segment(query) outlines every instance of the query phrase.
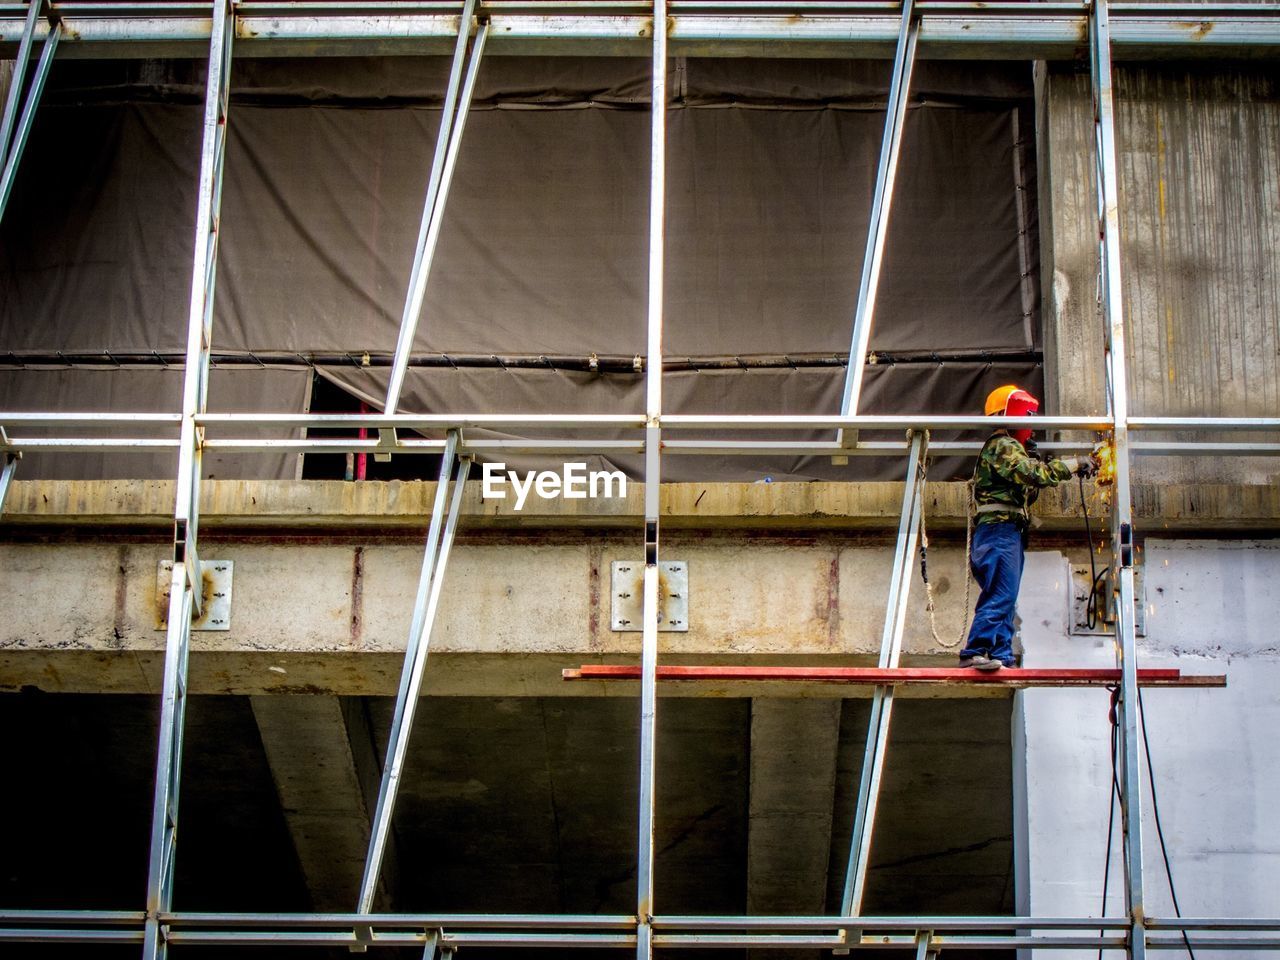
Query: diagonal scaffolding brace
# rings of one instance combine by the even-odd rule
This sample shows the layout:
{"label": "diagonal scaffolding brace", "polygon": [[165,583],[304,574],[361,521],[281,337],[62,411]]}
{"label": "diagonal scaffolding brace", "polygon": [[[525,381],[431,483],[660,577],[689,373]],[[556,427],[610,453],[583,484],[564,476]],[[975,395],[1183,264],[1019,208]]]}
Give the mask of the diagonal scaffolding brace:
{"label": "diagonal scaffolding brace", "polygon": [[[424,205],[404,309],[401,320],[384,407],[386,414],[395,414],[399,403],[443,221],[444,213],[489,28],[487,16],[480,22],[468,57],[468,46],[476,0],[465,0],[459,21],[457,36]],[[459,84],[465,67],[466,76],[459,95]]]}
{"label": "diagonal scaffolding brace", "polygon": [[[903,0],[900,27],[886,112],[886,116],[859,288],[857,304],[842,396],[841,416],[849,416],[858,409],[864,373],[864,367],[874,316],[894,188],[921,20],[915,14],[912,0]],[[851,448],[857,445],[857,430],[839,430],[837,440],[842,447]],[[839,456],[834,462],[848,462]]]}
{"label": "diagonal scaffolding brace", "polygon": [[[0,220],[2,220],[11,194],[23,152],[34,122],[34,117],[63,32],[61,20],[53,16],[46,0],[31,0],[28,10],[3,114],[0,118]],[[51,23],[19,117],[18,110],[29,60],[35,40],[36,27],[42,11],[50,15]]]}
{"label": "diagonal scaffolding brace", "polygon": [[[861,911],[879,794],[894,701],[894,687],[889,684],[876,684],[872,698],[842,902],[842,917],[856,917]],[[912,573],[912,558],[917,550],[923,494],[922,478],[928,441],[927,432],[914,432],[912,437],[883,631],[879,667],[887,670],[899,666]]]}
{"label": "diagonal scaffolding brace", "polygon": [[[402,672],[370,837],[357,908],[362,913],[370,912],[376,894],[414,718],[420,695],[432,631],[438,610],[444,576],[459,519],[463,494],[471,463],[470,458],[458,458],[459,432],[454,430],[449,432],[441,463]],[[450,478],[454,477],[451,497]]]}
{"label": "diagonal scaffolding brace", "polygon": [[185,366],[169,605],[147,891],[143,960],[160,960],[167,956],[167,938],[158,917],[172,909],[178,818],[178,804],[187,690],[187,673],[192,615],[199,611],[203,584],[197,546],[202,433],[195,419],[206,411],[221,196],[226,142],[231,57],[235,16],[232,0],[217,0],[213,13],[203,126],[192,281]]}
{"label": "diagonal scaffolding brace", "polygon": [[1148,952],[1143,873],[1143,837],[1136,628],[1134,546],[1130,470],[1129,417],[1119,215],[1119,191],[1110,25],[1107,0],[1093,0],[1089,21],[1096,157],[1095,184],[1097,192],[1099,251],[1099,299],[1105,327],[1109,414],[1114,420],[1115,475],[1112,498],[1112,568],[1115,572],[1116,654],[1121,673],[1119,704],[1121,789],[1120,793],[1127,906],[1131,921],[1128,953],[1133,960],[1143,960]]}

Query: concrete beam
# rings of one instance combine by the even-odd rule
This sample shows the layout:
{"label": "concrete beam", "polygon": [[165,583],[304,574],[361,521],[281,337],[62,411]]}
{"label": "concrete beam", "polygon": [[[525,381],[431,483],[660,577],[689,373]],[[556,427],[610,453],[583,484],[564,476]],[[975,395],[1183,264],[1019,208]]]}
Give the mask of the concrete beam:
{"label": "concrete beam", "polygon": [[841,701],[761,699],[752,700],[751,729],[747,913],[761,915],[817,915],[824,911],[836,781]]}
{"label": "concrete beam", "polygon": [[[202,531],[272,528],[321,533],[328,531],[421,531],[430,513],[434,481],[348,483],[340,481],[211,481],[202,484]],[[889,531],[896,526],[901,505],[901,484],[889,482],[847,483],[756,483],[663,484],[661,508],[666,529],[752,529]],[[0,534],[16,535],[33,526],[89,528],[131,527],[164,529],[172,524],[173,485],[171,481],[87,481],[15,480],[8,495]],[[1152,530],[1280,530],[1280,490],[1273,484],[1138,484],[1134,487],[1136,518]],[[628,484],[628,497],[608,500],[548,500],[531,496],[523,511],[515,512],[512,499],[484,500],[478,483],[471,483],[465,495],[463,533],[539,528],[637,528],[643,517],[643,484]],[[935,483],[928,486],[926,505],[931,529],[962,529],[968,503],[964,483]],[[1074,488],[1047,491],[1035,509],[1046,530],[1076,531],[1080,527],[1079,497]],[[1083,384],[1089,364],[1083,359],[1063,372]],[[1081,395],[1063,396],[1063,403],[1084,402]],[[1072,329],[1064,334],[1082,342],[1083,332]],[[1090,509],[1104,511],[1102,498]]]}
{"label": "concrete beam", "polygon": [[[251,697],[251,703],[281,805],[315,910],[340,912],[354,909],[361,880],[370,829],[366,789],[369,760],[373,760],[371,736],[359,705],[331,696],[258,696]],[[394,857],[390,855],[383,879],[394,875]],[[372,789],[377,790],[376,769]]]}
{"label": "concrete beam", "polygon": [[[277,692],[390,695],[395,690],[406,640],[421,548],[415,543],[348,544],[216,538],[205,534],[204,557],[235,562],[229,632],[196,632],[192,642],[191,679],[194,692]],[[425,692],[438,695],[635,695],[626,683],[562,682],[559,670],[591,662],[635,662],[640,633],[610,630],[610,560],[634,559],[637,543],[630,539],[584,538],[573,541],[475,542],[458,545],[447,572]],[[846,537],[787,537],[773,540],[671,535],[667,555],[690,564],[690,631],[660,634],[665,662],[871,664],[879,647],[891,547]],[[154,692],[158,687],[165,634],[159,629],[156,569],[168,549],[163,543],[0,542],[0,687],[74,691]],[[963,616],[963,549],[934,546],[930,568],[940,602],[940,624],[956,625]],[[933,643],[921,597],[911,604],[906,649],[914,663],[948,663],[955,651]],[[826,686],[821,696],[849,696],[845,688]]]}

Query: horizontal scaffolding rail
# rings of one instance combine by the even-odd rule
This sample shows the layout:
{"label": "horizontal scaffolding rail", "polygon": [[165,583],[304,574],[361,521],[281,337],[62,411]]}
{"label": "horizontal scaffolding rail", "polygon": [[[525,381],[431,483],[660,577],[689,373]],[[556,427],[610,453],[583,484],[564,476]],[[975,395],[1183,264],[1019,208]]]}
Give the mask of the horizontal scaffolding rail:
{"label": "horizontal scaffolding rail", "polygon": [[[858,448],[846,448],[834,441],[791,442],[775,441],[663,441],[664,455],[703,456],[808,456],[849,455],[868,457],[899,457],[907,451],[905,441],[859,441]],[[401,439],[391,444],[372,439],[348,438],[276,439],[246,438],[206,440],[201,449],[221,453],[353,453],[439,455],[445,441],[426,439]],[[515,453],[572,456],[643,452],[643,440],[509,439],[463,440],[460,448],[464,454],[482,457]],[[81,437],[61,438],[14,438],[8,444],[0,444],[0,452],[117,453],[147,453],[180,447],[178,440],[160,438],[126,439]],[[1259,457],[1280,456],[1280,443],[1240,444],[1212,442],[1152,443],[1131,443],[1131,452],[1140,456],[1164,456]],[[980,452],[982,441],[956,442],[941,441],[930,444],[933,455],[971,456]],[[1044,453],[1063,454],[1087,452],[1093,444],[1084,441],[1040,444]]]}
{"label": "horizontal scaffolding rail", "polygon": [[[870,414],[844,416],[815,414],[705,415],[669,414],[660,417],[663,428],[689,430],[825,430],[842,428],[864,430],[936,430],[983,431],[1027,428],[1043,431],[1076,430],[1103,432],[1112,429],[1114,419],[1103,416],[1014,416]],[[643,429],[647,419],[641,414],[546,413],[542,414],[395,414],[363,413],[339,414],[279,412],[247,413],[209,413],[198,414],[194,420],[202,427],[234,425],[258,427],[408,429],[441,431],[450,429],[501,428]],[[182,414],[147,412],[50,412],[0,411],[0,424],[7,426],[106,426],[138,423],[179,424]],[[1280,417],[1131,417],[1125,422],[1132,431],[1162,431],[1280,432]]]}
{"label": "horizontal scaffolding rail", "polygon": [[[1127,949],[1129,921],[1123,917],[875,916],[654,916],[651,921],[654,947],[723,949],[872,947],[908,950],[927,939],[930,949]],[[167,912],[158,916],[170,944],[241,946],[422,946],[433,936],[443,948],[480,947],[635,948],[635,916],[458,914],[328,914]],[[0,910],[0,942],[137,943],[142,941],[145,915],[140,912]],[[1148,946],[1157,949],[1211,948],[1280,950],[1280,918],[1216,918],[1147,918],[1145,928],[1168,935],[1148,938]],[[1231,931],[1239,936],[1213,936]]]}
{"label": "horizontal scaffolding rail", "polygon": [[[867,667],[790,667],[706,665],[670,665],[657,667],[657,680],[662,681],[724,681],[826,683],[901,686],[924,685],[958,686],[984,685],[1014,688],[1047,687],[1114,687],[1121,681],[1121,671],[1117,669],[1034,669],[1006,668],[989,672],[957,668]],[[1140,669],[1137,673],[1139,687],[1226,687],[1226,675],[1184,675],[1177,669]],[[561,671],[564,680],[640,680],[641,672],[639,665],[584,665]]]}
{"label": "horizontal scaffolding rail", "polygon": [[[671,2],[667,19],[671,56],[893,56],[899,30],[900,6],[881,2]],[[448,54],[454,45],[461,3],[349,2],[237,3],[236,57],[270,56]],[[920,17],[919,58],[1076,59],[1085,48],[1088,5],[1081,3],[1038,3],[921,2],[914,5]],[[1117,58],[1280,56],[1280,26],[1274,3],[1228,4],[1115,4],[1111,9],[1111,41]],[[649,5],[595,0],[552,2],[499,2],[481,3],[479,11],[490,18],[493,54],[647,55],[652,46],[652,18]],[[210,21],[207,5],[162,3],[54,3],[51,10],[64,26],[60,57],[80,58],[203,56],[209,47]],[[27,5],[4,4],[0,6],[0,56],[13,57],[21,36]],[[41,23],[35,38],[42,40],[51,27]]]}
{"label": "horizontal scaffolding rail", "polygon": [[[202,440],[201,449],[225,453],[355,453],[440,454],[444,440],[396,436],[398,430],[437,433],[449,430],[634,431],[632,438],[550,437],[462,438],[462,452],[478,456],[515,453],[578,455],[643,452],[645,417],[636,414],[430,414],[205,413],[194,418],[202,428],[278,428],[295,430],[364,429],[377,432],[377,437],[212,437]],[[956,415],[749,415],[745,416],[665,415],[659,421],[665,429],[729,434],[740,439],[664,439],[661,444],[663,454],[690,456],[805,456],[848,455],[894,457],[907,453],[906,431],[916,429],[988,434],[992,429],[1028,427],[1049,431],[1078,431],[1104,435],[1113,429],[1114,420],[1106,417],[987,417]],[[9,431],[15,428],[133,428],[140,424],[159,427],[180,425],[181,414],[142,412],[0,412],[0,426]],[[0,441],[0,452],[153,452],[180,446],[178,437],[94,436],[25,437],[18,433]],[[1280,418],[1170,417],[1137,417],[1127,420],[1129,430],[1164,434],[1225,433],[1280,433]],[[1131,442],[1131,453],[1148,456],[1280,456],[1280,442],[1166,439]],[[839,441],[755,439],[741,436],[744,431],[843,430],[903,432],[903,439],[860,440],[856,447],[845,447]],[[938,440],[929,445],[932,455],[973,455],[981,448],[981,440]],[[1040,448],[1048,453],[1072,453],[1091,449],[1091,439],[1045,442]]]}

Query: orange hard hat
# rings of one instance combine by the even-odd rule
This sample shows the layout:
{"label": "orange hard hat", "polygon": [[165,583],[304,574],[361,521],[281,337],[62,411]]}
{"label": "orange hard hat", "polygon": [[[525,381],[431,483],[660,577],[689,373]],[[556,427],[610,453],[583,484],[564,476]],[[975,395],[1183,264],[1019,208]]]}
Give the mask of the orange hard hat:
{"label": "orange hard hat", "polygon": [[985,416],[1001,415],[1022,416],[1036,412],[1039,407],[1039,400],[1029,393],[1016,385],[1009,384],[999,387],[989,393],[985,403]]}

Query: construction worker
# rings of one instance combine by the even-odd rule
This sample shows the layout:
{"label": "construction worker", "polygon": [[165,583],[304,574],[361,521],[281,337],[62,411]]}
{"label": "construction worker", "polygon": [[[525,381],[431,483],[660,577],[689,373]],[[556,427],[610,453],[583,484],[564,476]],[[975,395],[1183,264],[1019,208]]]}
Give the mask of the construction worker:
{"label": "construction worker", "polygon": [[[1031,438],[1031,429],[997,430],[986,442],[978,458],[974,476],[975,524],[971,545],[970,566],[981,591],[965,648],[960,652],[960,667],[991,671],[1015,664],[1013,645],[1017,599],[1022,574],[1029,522],[1028,508],[1036,501],[1042,488],[1053,487],[1070,480],[1073,475],[1092,476],[1098,471],[1095,458],[1041,458]],[[1015,385],[1005,385],[988,394],[984,415],[1030,416],[1040,408],[1038,399]]]}

